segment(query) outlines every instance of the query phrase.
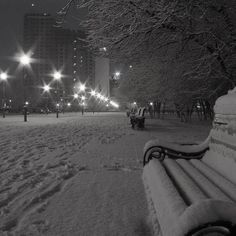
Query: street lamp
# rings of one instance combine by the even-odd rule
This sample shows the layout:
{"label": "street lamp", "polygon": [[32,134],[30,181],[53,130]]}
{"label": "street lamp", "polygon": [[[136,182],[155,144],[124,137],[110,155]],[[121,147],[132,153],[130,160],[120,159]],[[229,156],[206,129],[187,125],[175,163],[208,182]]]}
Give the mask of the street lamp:
{"label": "street lamp", "polygon": [[97,93],[93,90],[90,91],[92,92],[90,92],[92,96],[95,96],[96,94]]}
{"label": "street lamp", "polygon": [[49,92],[51,88],[49,85],[44,85],[43,90],[44,88],[44,92]]}
{"label": "street lamp", "polygon": [[120,76],[120,72],[118,70],[116,73],[115,71],[115,76],[118,77]]}
{"label": "street lamp", "polygon": [[27,122],[27,109],[28,105],[26,99],[26,90],[25,85],[26,87],[25,74],[25,67],[29,66],[31,62],[31,59],[29,55],[23,53],[19,58],[20,59],[18,59],[23,68],[23,82],[22,80],[23,84],[24,98],[24,104],[23,108],[24,112],[24,122]]}
{"label": "street lamp", "polygon": [[58,95],[59,91],[58,92],[59,88],[59,81],[60,81],[62,76],[61,72],[57,71],[55,71],[53,75],[53,77],[56,82],[56,94],[57,92],[56,97],[56,103],[57,101],[56,108],[56,116],[58,119],[59,115],[59,93]]}
{"label": "street lamp", "polygon": [[6,72],[1,72],[0,77],[1,80],[3,84],[3,88],[2,93],[3,91],[2,100],[2,114],[3,118],[5,118],[5,114],[6,104],[5,99],[6,101],[6,83],[8,76]]}
{"label": "street lamp", "polygon": [[79,90],[82,92],[84,92],[86,90],[86,86],[84,84],[80,84],[79,86]]}
{"label": "street lamp", "polygon": [[78,99],[79,95],[78,97],[78,94],[75,94],[73,95],[74,99]]}
{"label": "street lamp", "polygon": [[44,93],[46,93],[46,111],[45,111],[47,115],[49,110],[48,107],[48,97],[49,99],[48,94],[49,94],[51,89],[50,85],[45,84],[43,87]]}
{"label": "street lamp", "polygon": [[84,114],[84,110],[85,102],[86,97],[84,96],[81,97],[82,103],[82,116]]}

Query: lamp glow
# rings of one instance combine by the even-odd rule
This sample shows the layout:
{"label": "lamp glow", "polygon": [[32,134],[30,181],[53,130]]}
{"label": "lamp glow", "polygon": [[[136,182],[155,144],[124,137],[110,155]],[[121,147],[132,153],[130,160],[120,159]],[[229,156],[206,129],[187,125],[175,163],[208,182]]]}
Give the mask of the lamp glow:
{"label": "lamp glow", "polygon": [[119,105],[116,103],[112,101],[110,101],[110,104],[116,108],[119,108]]}
{"label": "lamp glow", "polygon": [[81,91],[85,91],[86,88],[84,84],[80,84],[79,87],[80,92]]}
{"label": "lamp glow", "polygon": [[43,86],[44,92],[49,92],[51,88],[49,85],[45,85]]}
{"label": "lamp glow", "polygon": [[56,80],[60,80],[62,76],[60,72],[56,71],[55,71],[53,75],[53,78]]}
{"label": "lamp glow", "polygon": [[79,95],[78,97],[78,94],[75,94],[73,95],[74,99],[78,99]]}
{"label": "lamp glow", "polygon": [[97,95],[96,94],[96,93],[93,89],[91,92],[92,97],[93,96]]}
{"label": "lamp glow", "polygon": [[1,80],[6,81],[8,77],[7,73],[3,72],[0,74],[0,76]]}
{"label": "lamp glow", "polygon": [[20,56],[19,60],[21,64],[25,66],[25,65],[29,65],[31,61],[31,59],[28,55],[24,54],[21,56]]}
{"label": "lamp glow", "polygon": [[120,72],[118,70],[116,73],[115,71],[115,76],[118,76],[116,77],[120,76]]}

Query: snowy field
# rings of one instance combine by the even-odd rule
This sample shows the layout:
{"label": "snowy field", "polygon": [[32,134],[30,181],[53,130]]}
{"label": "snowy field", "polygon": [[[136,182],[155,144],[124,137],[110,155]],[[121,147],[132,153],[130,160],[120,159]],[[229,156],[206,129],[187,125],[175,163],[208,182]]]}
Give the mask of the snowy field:
{"label": "snowy field", "polygon": [[164,120],[146,119],[146,128],[142,130],[132,130],[128,119],[124,113],[87,113],[83,116],[79,113],[67,113],[56,119],[55,114],[45,115],[29,115],[27,123],[23,122],[23,116],[8,116],[4,119],[0,117],[0,235],[15,236],[79,236],[142,235],[152,235],[143,185],[141,178],[142,172],[142,150],[146,141],[153,138],[161,138],[169,141],[180,142],[187,142],[202,141],[207,137],[210,127],[209,125],[191,124],[184,124],[173,118]]}

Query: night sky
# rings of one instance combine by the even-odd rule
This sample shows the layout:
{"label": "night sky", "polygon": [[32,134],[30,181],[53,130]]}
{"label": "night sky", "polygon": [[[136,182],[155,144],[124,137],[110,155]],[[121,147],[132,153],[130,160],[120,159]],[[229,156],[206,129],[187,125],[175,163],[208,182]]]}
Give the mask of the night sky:
{"label": "night sky", "polygon": [[[0,27],[1,31],[0,36],[0,69],[5,70],[10,67],[12,62],[8,59],[15,54],[17,50],[17,45],[22,45],[23,20],[24,13],[42,13],[46,12],[51,14],[51,15],[55,16],[56,12],[62,8],[69,0],[0,0]],[[79,18],[83,18],[84,13],[80,9],[80,11],[71,9],[67,19],[68,22],[63,27],[78,28]]]}

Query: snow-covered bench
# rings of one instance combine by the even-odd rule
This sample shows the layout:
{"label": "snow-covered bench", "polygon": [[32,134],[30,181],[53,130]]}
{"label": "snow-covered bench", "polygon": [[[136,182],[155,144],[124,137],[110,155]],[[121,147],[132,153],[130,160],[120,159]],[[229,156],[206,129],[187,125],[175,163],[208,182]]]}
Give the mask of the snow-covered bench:
{"label": "snow-covered bench", "polygon": [[130,116],[130,122],[132,126],[132,128],[135,128],[136,125],[138,128],[144,128],[145,116],[145,114],[146,108],[144,107],[141,108],[139,108],[137,113],[133,115]]}
{"label": "snow-covered bench", "polygon": [[152,217],[155,235],[168,236],[182,236],[186,235],[190,236],[211,235],[236,235],[236,88],[226,95],[221,97],[217,100],[214,108],[215,114],[215,118],[213,122],[213,127],[206,141],[199,145],[178,145],[157,140],[152,140],[147,143],[144,148],[144,161],[143,180],[146,192],[150,213]]}

